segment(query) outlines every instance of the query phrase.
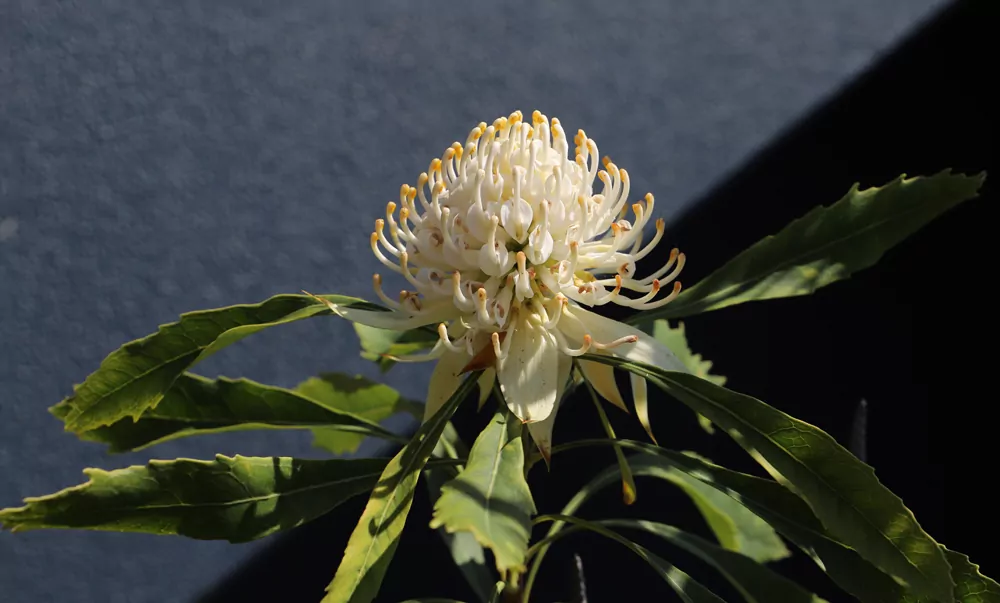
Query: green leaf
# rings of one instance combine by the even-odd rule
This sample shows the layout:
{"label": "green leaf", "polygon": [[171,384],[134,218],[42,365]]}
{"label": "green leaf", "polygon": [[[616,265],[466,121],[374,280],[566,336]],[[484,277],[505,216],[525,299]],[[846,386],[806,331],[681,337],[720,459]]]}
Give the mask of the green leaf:
{"label": "green leaf", "polygon": [[644,531],[660,537],[699,558],[716,569],[747,599],[748,603],[769,603],[774,600],[784,603],[817,603],[825,601],[803,589],[795,583],[748,557],[726,550],[708,542],[699,537],[665,524],[641,520],[604,520],[596,523],[611,527],[621,527]]}
{"label": "green leaf", "polygon": [[[496,577],[486,564],[486,554],[484,549],[470,532],[449,533],[443,526],[437,530],[451,554],[453,560],[480,601],[484,603],[492,599],[495,594]],[[468,459],[468,450],[450,421],[446,426],[432,455],[437,458]],[[451,468],[424,472],[432,508],[441,494],[441,487],[448,481],[455,478],[465,466],[460,465]]]}
{"label": "green leaf", "polygon": [[425,328],[419,328],[406,331],[396,331],[372,327],[358,323],[353,323],[362,348],[361,356],[378,364],[382,372],[386,372],[397,363],[392,357],[404,356],[415,353],[433,346],[438,339],[438,335],[432,330]]}
{"label": "green leaf", "polygon": [[[361,376],[350,376],[338,373],[325,373],[317,377],[311,378],[296,386],[295,392],[334,412],[345,413],[363,419],[372,425],[400,412],[418,413],[422,417],[422,406],[406,399],[396,390],[384,384],[378,383]],[[368,434],[348,431],[331,427],[320,427],[313,429],[314,445],[336,454],[354,453]]]}
{"label": "green leaf", "polygon": [[443,527],[449,532],[471,532],[479,544],[493,550],[498,571],[522,569],[531,531],[531,517],[535,512],[532,496],[524,477],[524,449],[521,423],[503,408],[498,412],[476,440],[469,455],[468,464],[456,478],[442,486],[442,494],[435,505],[431,528]]}
{"label": "green leaf", "polygon": [[83,433],[80,438],[107,444],[111,453],[137,450],[182,437],[239,430],[264,429],[312,428],[321,424],[334,432],[357,438],[372,436],[393,439],[398,437],[372,421],[334,407],[327,407],[287,389],[263,385],[246,379],[229,379],[221,377],[214,381],[191,373],[181,374],[157,406],[144,412],[138,419],[124,418],[111,425]]}
{"label": "green leaf", "polygon": [[[161,326],[157,332],[126,344],[108,356],[96,371],[74,389],[74,394],[50,409],[53,414],[64,421],[67,430],[81,433],[131,417],[137,420],[146,410],[156,407],[178,376],[195,364],[215,352],[265,328],[330,313],[330,309],[318,299],[303,295],[278,295],[256,305],[239,305],[182,314],[179,321]],[[378,308],[355,298],[329,295],[322,299],[336,304]]]}
{"label": "green leaf", "polygon": [[327,588],[323,603],[368,603],[374,599],[396,548],[410,508],[418,478],[447,424],[459,405],[476,386],[479,372],[468,375],[448,401],[426,422],[420,427],[409,444],[402,449],[386,466],[348,542],[343,558],[334,578]]}
{"label": "green leaf", "polygon": [[167,461],[153,460],[146,465],[114,470],[84,469],[89,482],[46,496],[25,499],[25,507],[0,510],[0,523],[14,531],[45,528],[68,528],[185,536],[198,539],[223,539],[232,542],[245,542],[305,523],[329,511],[349,498],[372,489],[386,465],[386,459],[360,459],[302,460],[285,457],[226,457],[219,454],[214,461],[180,459]]}
{"label": "green leaf", "polygon": [[738,432],[737,443],[763,458],[763,464],[777,479],[786,480],[810,506],[831,534],[883,570],[907,582],[915,594],[936,599],[941,603],[953,603],[951,568],[937,544],[920,526],[901,500],[878,481],[872,468],[860,461],[822,430],[794,418],[754,398],[722,388],[686,373],[672,372],[607,356],[589,355],[584,358],[619,366],[645,378],[725,430]]}
{"label": "green leaf", "polygon": [[[723,387],[728,379],[723,376],[711,374],[712,362],[703,359],[701,355],[693,353],[688,344],[685,333],[684,322],[679,322],[677,328],[671,328],[667,320],[654,320],[652,333],[654,338],[668,347],[688,370],[693,374]],[[714,434],[714,429],[710,421],[702,415],[696,415],[702,428],[710,434]]]}
{"label": "green leaf", "polygon": [[[637,498],[637,490],[632,470],[622,449],[617,446],[613,446],[618,468],[621,478],[623,501],[627,506],[633,504]],[[580,378],[586,383],[590,396],[606,434],[611,441],[615,441],[617,437],[612,426],[592,384],[580,374]]]}
{"label": "green leaf", "polygon": [[[647,562],[668,584],[685,603],[725,603],[723,600],[685,573],[652,552],[618,533],[603,526],[601,522],[593,522],[566,515],[548,515],[537,517],[536,523],[547,521],[557,521],[571,523],[572,527],[555,536],[547,538],[537,544],[533,548],[543,545],[548,546],[555,538],[563,537],[582,528],[604,536],[621,544]],[[530,578],[526,589],[530,593]]]}
{"label": "green leaf", "polygon": [[[852,550],[830,536],[805,502],[779,483],[726,469],[687,453],[682,454],[649,444],[628,440],[618,440],[618,446],[639,451],[649,458],[656,458],[667,467],[673,467],[691,477],[726,494],[746,507],[806,552],[841,587],[864,603],[900,603],[908,600],[902,587]],[[553,449],[553,453],[591,445],[611,445],[610,441],[594,439],[575,441]]]}
{"label": "green leaf", "polygon": [[707,484],[662,461],[660,456],[633,456],[631,462],[637,474],[669,481],[683,490],[693,501],[723,548],[743,555],[759,562],[769,562],[786,558],[791,554],[782,540],[768,523],[726,494]]}
{"label": "green leaf", "polygon": [[677,299],[660,309],[634,315],[632,322],[643,322],[658,318],[684,317],[750,301],[805,295],[875,264],[885,252],[958,203],[976,196],[985,178],[985,172],[970,177],[945,170],[930,177],[898,178],[882,187],[860,190],[856,183],[842,199],[829,207],[817,207],[788,225],[777,234],[766,237],[742,252],[706,278],[681,293]]}
{"label": "green leaf", "polygon": [[1000,585],[995,581],[982,575],[979,571],[979,566],[971,563],[967,556],[941,547],[953,570],[952,575],[956,583],[955,594],[956,601],[960,603],[995,603],[1000,602]]}
{"label": "green leaf", "polygon": [[[637,448],[642,451],[651,450],[648,454],[629,456],[629,465],[635,475],[668,480],[682,489],[692,500],[723,547],[763,562],[783,559],[789,555],[787,548],[766,522],[724,492],[720,492],[716,484],[707,484],[685,472],[702,461],[692,459],[690,464],[684,462],[688,457],[654,446],[626,440],[581,440],[558,449],[565,450],[578,444],[585,445],[599,442],[612,445],[616,448]],[[619,471],[614,467],[608,467],[585,484],[561,510],[562,515],[573,516],[594,494],[618,480]],[[547,552],[547,547],[542,547],[536,555],[529,578],[536,573]],[[550,528],[546,538],[550,538],[564,529],[564,523],[556,520]],[[797,501],[802,502],[779,485],[773,484]]]}

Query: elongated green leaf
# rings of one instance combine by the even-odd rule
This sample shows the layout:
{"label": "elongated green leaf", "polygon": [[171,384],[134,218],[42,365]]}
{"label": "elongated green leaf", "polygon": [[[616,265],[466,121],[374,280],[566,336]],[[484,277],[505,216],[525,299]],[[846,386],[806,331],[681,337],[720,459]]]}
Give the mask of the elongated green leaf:
{"label": "elongated green leaf", "polygon": [[479,372],[468,375],[449,400],[426,422],[420,427],[409,444],[402,449],[386,466],[347,545],[343,558],[334,578],[327,588],[323,603],[368,603],[375,597],[396,548],[410,508],[418,478],[447,424],[460,404],[475,387]]}
{"label": "elongated green leaf", "polygon": [[723,600],[685,573],[652,552],[618,533],[603,526],[601,522],[593,522],[570,516],[562,515],[539,516],[535,522],[552,521],[558,521],[573,524],[572,527],[553,537],[548,537],[538,544],[543,545],[548,545],[556,538],[563,537],[575,531],[585,529],[604,536],[621,544],[647,562],[668,584],[685,603],[725,603]]}
{"label": "elongated green leaf", "polygon": [[416,353],[433,346],[438,339],[438,335],[432,330],[424,328],[419,328],[406,331],[394,331],[372,327],[358,323],[353,323],[362,348],[361,356],[378,364],[382,372],[386,372],[397,363],[393,358]]}
{"label": "elongated green leaf", "polygon": [[[437,530],[451,555],[453,560],[480,601],[486,603],[495,595],[496,576],[486,564],[486,554],[484,549],[470,532],[449,533],[443,526]],[[453,424],[448,422],[433,452],[434,458],[468,459],[468,450]],[[451,468],[424,472],[432,507],[436,504],[444,484],[453,479],[465,468],[463,464]]]}
{"label": "elongated green leaf", "polygon": [[[131,417],[136,420],[147,410],[156,406],[179,375],[204,358],[219,350],[263,329],[331,312],[329,308],[319,300],[303,295],[279,295],[255,305],[239,305],[182,314],[179,321],[161,326],[157,332],[126,344],[108,356],[97,371],[76,387],[73,394],[52,408],[53,414],[64,421],[67,430],[81,433]],[[377,308],[355,298],[329,295],[323,298],[335,304]]]}
{"label": "elongated green leaf", "polygon": [[671,372],[647,365],[627,362],[608,356],[590,355],[588,359],[620,366],[647,379],[727,431],[732,430],[741,434],[737,441],[763,458],[765,468],[789,482],[810,506],[830,533],[881,569],[906,581],[916,595],[931,597],[943,603],[952,603],[954,585],[949,564],[935,541],[924,532],[901,500],[879,482],[872,468],[860,461],[822,430],[798,420],[751,397],[722,388],[686,373]]}
{"label": "elongated green leaf", "polygon": [[[789,551],[767,523],[713,483],[707,484],[700,478],[696,478],[686,473],[703,462],[659,447],[626,440],[581,440],[559,449],[597,443],[613,445],[617,448],[635,448],[648,453],[629,457],[628,463],[634,475],[669,480],[683,490],[692,500],[723,547],[762,562],[778,560],[789,556]],[[619,472],[615,467],[608,467],[586,483],[561,510],[562,515],[573,516],[595,493],[617,481]],[[530,571],[529,580],[536,573],[549,547],[540,547]],[[551,539],[566,526],[562,521],[555,521],[546,536]],[[781,490],[800,504],[800,500],[779,485],[769,482]]]}
{"label": "elongated green leaf", "polygon": [[[676,328],[671,328],[667,320],[662,319],[654,321],[652,332],[655,339],[667,346],[692,374],[723,387],[727,381],[727,377],[711,374],[712,362],[703,359],[701,355],[692,352],[686,338],[684,323],[680,322]],[[714,433],[714,429],[710,421],[701,415],[696,415],[702,428],[710,434]]]}
{"label": "elongated green leaf", "polygon": [[[622,449],[614,445],[614,451],[618,467],[618,471],[621,477],[623,501],[627,506],[633,504],[637,498],[637,490],[632,470]],[[606,434],[611,441],[615,441],[617,437],[612,426],[592,384],[584,379],[581,373],[581,378],[587,386],[590,396]]]}
{"label": "elongated green leaf", "polygon": [[[656,458],[667,467],[673,467],[693,478],[724,493],[745,506],[812,557],[830,576],[840,586],[864,603],[901,603],[907,600],[903,588],[887,575],[862,558],[852,549],[835,540],[826,530],[803,500],[776,482],[737,472],[718,466],[686,453],[680,453],[641,442],[619,439],[618,446],[639,451],[646,458]],[[606,440],[577,440],[552,450],[558,454],[577,447],[612,444]]]}
{"label": "elongated green leaf", "polygon": [[449,532],[470,532],[480,544],[493,550],[498,572],[522,568],[531,530],[530,518],[535,512],[532,496],[524,477],[524,455],[522,437],[522,425],[503,408],[478,437],[471,450],[467,465],[456,478],[442,486],[442,494],[435,505],[431,528],[443,527]]}
{"label": "elongated green leaf", "polygon": [[885,252],[958,203],[975,197],[985,178],[985,173],[969,176],[944,171],[929,177],[898,178],[882,187],[860,190],[857,184],[841,199],[830,207],[817,207],[776,234],[762,239],[662,308],[633,316],[633,322],[643,322],[658,318],[674,318],[688,316],[750,301],[805,295],[875,264]]}
{"label": "elongated green leaf", "polygon": [[198,539],[221,539],[237,542],[248,541],[303,524],[327,512],[351,497],[373,489],[386,465],[386,459],[360,459],[302,460],[285,457],[227,457],[220,455],[213,461],[189,460],[151,461],[145,466],[134,466],[109,472],[98,469],[83,470],[90,481],[47,496],[25,499],[25,507],[0,510],[0,524],[14,531],[44,528],[67,528],[160,534],[176,534]]}
{"label": "elongated green leaf", "polygon": [[769,603],[774,600],[784,603],[818,603],[824,600],[803,589],[795,583],[750,558],[724,549],[714,545],[697,536],[665,524],[641,520],[605,520],[596,523],[607,526],[640,530],[656,535],[696,556],[715,568],[747,599],[748,603]]}
{"label": "elongated green leaf", "polygon": [[952,574],[956,584],[955,597],[959,603],[995,603],[1000,602],[1000,585],[995,581],[982,575],[979,571],[979,566],[971,563],[967,556],[941,547],[953,569]]}
{"label": "elongated green leaf", "polygon": [[[344,413],[360,418],[372,425],[400,412],[408,412],[422,417],[423,406],[402,397],[398,391],[384,384],[378,383],[361,376],[350,376],[338,373],[325,373],[317,377],[311,378],[295,387],[296,393],[317,403],[330,411]],[[313,429],[315,445],[336,454],[354,453],[368,434],[344,430],[337,427],[318,427]]]}
{"label": "elongated green leaf", "polygon": [[784,543],[770,525],[730,496],[664,462],[657,456],[638,456],[631,459],[636,473],[672,482],[687,494],[699,510],[722,547],[759,562],[775,561],[788,557],[790,553]]}
{"label": "elongated green leaf", "polygon": [[111,425],[83,433],[82,439],[108,444],[112,453],[143,449],[156,444],[186,436],[250,429],[310,428],[321,425],[333,430],[342,430],[354,438],[369,436],[393,438],[397,437],[376,423],[336,408],[327,407],[287,389],[263,385],[246,379],[235,380],[222,378],[213,381],[191,373],[180,375],[158,405],[142,414],[137,421],[127,417]]}

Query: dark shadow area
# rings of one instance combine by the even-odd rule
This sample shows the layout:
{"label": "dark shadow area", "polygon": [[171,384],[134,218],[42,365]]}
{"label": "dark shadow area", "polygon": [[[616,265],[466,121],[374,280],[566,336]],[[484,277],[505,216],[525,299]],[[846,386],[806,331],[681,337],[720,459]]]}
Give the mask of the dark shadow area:
{"label": "dark shadow area", "polygon": [[[986,575],[1000,575],[1000,566],[990,558],[989,514],[994,506],[982,476],[993,457],[991,424],[982,414],[991,412],[992,297],[988,292],[997,212],[994,204],[1000,170],[995,157],[997,96],[991,80],[996,68],[995,28],[1000,7],[990,0],[956,2],[849,87],[756,156],[672,225],[662,254],[675,244],[689,255],[682,281],[691,285],[749,245],[817,205],[834,203],[857,181],[864,187],[884,184],[900,174],[932,174],[949,167],[961,172],[992,172],[980,198],[962,204],[889,253],[874,267],[810,296],[734,307],[685,320],[692,349],[715,362],[715,371],[729,377],[728,387],[754,396],[828,431],[846,446],[859,400],[868,400],[867,453],[881,480],[902,498],[932,537],[982,564]],[[205,603],[244,600],[316,601],[331,578],[365,500],[359,497],[316,522],[284,536],[202,598]],[[553,548],[535,589],[535,601],[569,600],[576,588],[576,553],[586,569],[589,601],[611,601],[668,591],[656,574],[618,546],[588,535],[579,535]],[[427,527],[431,509],[422,483],[379,601],[431,595],[471,600],[471,594],[437,535]],[[686,407],[653,394],[652,422],[661,444],[677,449],[697,448],[718,464],[760,473],[725,435],[706,436]],[[611,449],[583,449],[556,456],[549,473],[541,463],[530,474],[539,512],[555,512],[598,470],[615,462]],[[705,528],[683,496],[643,479],[634,507],[623,507],[618,489],[611,487],[583,508],[585,518],[642,517],[675,525]],[[555,443],[604,435],[583,391],[560,411]],[[802,556],[774,565],[833,603],[850,600]],[[608,411],[620,438],[646,439],[636,420],[613,409]],[[488,419],[466,403],[454,419],[462,434],[473,434]],[[669,549],[645,542],[672,561]],[[694,571],[712,589],[719,582]]]}

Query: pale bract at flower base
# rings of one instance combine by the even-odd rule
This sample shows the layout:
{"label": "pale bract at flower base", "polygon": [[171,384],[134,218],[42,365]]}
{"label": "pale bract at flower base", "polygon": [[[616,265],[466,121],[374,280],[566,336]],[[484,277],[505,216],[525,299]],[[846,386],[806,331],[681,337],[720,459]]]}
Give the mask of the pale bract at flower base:
{"label": "pale bract at flower base", "polygon": [[[381,275],[373,276],[376,294],[393,311],[380,312],[333,306],[335,313],[355,322],[383,329],[402,330],[436,324],[440,339],[429,353],[395,359],[403,361],[437,361],[429,389],[425,418],[431,416],[454,391],[462,372],[471,368],[487,368],[480,384],[487,392],[496,377],[510,411],[526,423],[542,454],[548,459],[557,407],[569,378],[573,358],[588,352],[607,353],[673,370],[686,370],[667,348],[643,332],[585,309],[611,303],[642,310],[660,307],[676,298],[681,286],[676,279],[684,265],[684,255],[673,249],[665,266],[642,278],[636,274],[636,262],[650,254],[664,235],[663,219],[656,220],[654,237],[644,244],[644,230],[654,211],[653,195],[629,206],[629,174],[605,157],[601,163],[596,142],[579,129],[571,144],[559,121],[535,112],[529,125],[519,112],[474,127],[463,144],[455,142],[418,177],[417,186],[402,185],[398,203],[390,202],[369,240],[378,260],[412,286],[393,300],[383,292]],[[609,366],[582,361],[584,375],[606,399],[625,409]],[[649,432],[643,382],[636,390],[637,414]]]}

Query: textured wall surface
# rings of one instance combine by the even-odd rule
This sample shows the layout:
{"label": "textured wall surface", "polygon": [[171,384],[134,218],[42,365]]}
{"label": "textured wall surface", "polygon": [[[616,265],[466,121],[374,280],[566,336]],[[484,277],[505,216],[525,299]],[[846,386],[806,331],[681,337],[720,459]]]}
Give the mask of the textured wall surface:
{"label": "textured wall surface", "polygon": [[[78,442],[45,412],[117,347],[188,310],[261,300],[273,294],[303,289],[367,296],[376,262],[366,250],[371,224],[403,182],[413,183],[430,159],[476,124],[520,108],[559,116],[570,131],[581,126],[631,174],[637,195],[651,189],[668,218],[877,57],[943,1],[932,0],[768,2],[632,2],[628,11],[608,2],[513,2],[502,8],[473,3],[345,2],[308,0],[0,1],[0,507],[77,483],[84,465],[108,468],[174,456],[207,457],[216,452],[318,456],[302,433],[278,432],[179,441],[140,454],[109,457],[97,446]],[[136,535],[40,532],[0,536],[0,598],[11,603],[55,601],[143,602],[188,600],[260,545],[241,546]],[[356,354],[350,325],[327,319],[302,322],[247,339],[198,367],[203,374],[245,375],[287,387],[322,370],[374,373]],[[395,370],[389,381],[416,398],[427,384],[420,366]],[[341,552],[331,551],[331,569]]]}

